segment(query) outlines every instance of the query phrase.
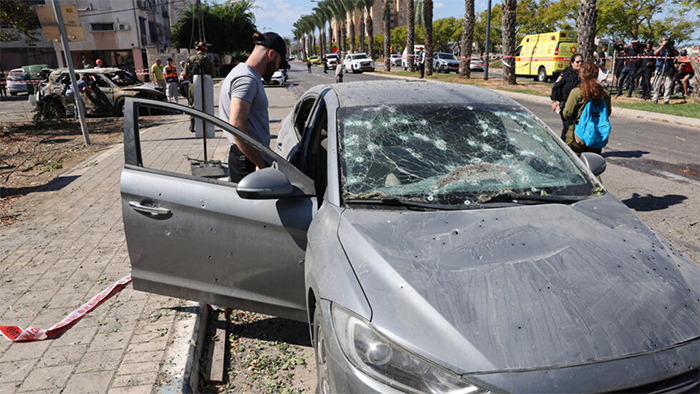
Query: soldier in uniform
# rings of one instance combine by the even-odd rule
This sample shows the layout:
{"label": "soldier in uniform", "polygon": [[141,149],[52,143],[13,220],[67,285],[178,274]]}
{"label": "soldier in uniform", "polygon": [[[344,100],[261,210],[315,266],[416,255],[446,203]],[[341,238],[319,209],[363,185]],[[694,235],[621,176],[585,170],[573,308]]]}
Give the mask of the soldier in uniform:
{"label": "soldier in uniform", "polygon": [[[196,53],[190,56],[186,62],[185,71],[186,76],[189,81],[188,103],[190,107],[194,107],[194,75],[211,75],[213,79],[216,75],[216,71],[213,63],[211,59],[207,57],[207,43],[200,41],[195,44]],[[194,119],[191,117],[190,127],[190,131],[194,133]]]}

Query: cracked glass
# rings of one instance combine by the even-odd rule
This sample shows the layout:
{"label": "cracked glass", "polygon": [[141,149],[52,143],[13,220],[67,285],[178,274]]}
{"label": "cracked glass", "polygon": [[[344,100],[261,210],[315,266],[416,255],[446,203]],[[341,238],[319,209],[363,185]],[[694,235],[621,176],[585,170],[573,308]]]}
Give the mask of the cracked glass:
{"label": "cracked glass", "polygon": [[342,108],[339,114],[340,150],[343,198],[352,200],[396,198],[431,204],[477,204],[503,193],[588,196],[594,194],[594,185],[540,122],[528,112],[518,107],[507,107],[434,104]]}

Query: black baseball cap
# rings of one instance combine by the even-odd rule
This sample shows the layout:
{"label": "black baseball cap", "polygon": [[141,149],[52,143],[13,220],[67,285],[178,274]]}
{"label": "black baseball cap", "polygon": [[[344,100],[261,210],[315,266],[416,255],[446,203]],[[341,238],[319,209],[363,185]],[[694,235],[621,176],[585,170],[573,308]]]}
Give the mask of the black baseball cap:
{"label": "black baseball cap", "polygon": [[273,32],[268,32],[263,34],[263,39],[256,41],[256,45],[261,45],[268,48],[276,51],[280,55],[281,61],[280,65],[280,69],[287,69],[289,66],[286,57],[287,52],[286,47],[285,41],[277,34]]}

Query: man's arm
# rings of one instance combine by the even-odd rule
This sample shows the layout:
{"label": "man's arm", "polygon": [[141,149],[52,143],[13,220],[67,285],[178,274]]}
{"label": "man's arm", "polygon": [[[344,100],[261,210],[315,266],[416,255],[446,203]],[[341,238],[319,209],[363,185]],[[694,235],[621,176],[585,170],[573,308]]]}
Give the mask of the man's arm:
{"label": "man's arm", "polygon": [[[249,102],[239,98],[231,98],[229,113],[229,123],[246,134],[250,136],[250,133],[246,125],[250,110],[251,105]],[[244,155],[254,163],[259,168],[263,168],[268,167],[268,165],[260,154],[258,150],[252,147],[246,142],[234,135],[234,141]]]}

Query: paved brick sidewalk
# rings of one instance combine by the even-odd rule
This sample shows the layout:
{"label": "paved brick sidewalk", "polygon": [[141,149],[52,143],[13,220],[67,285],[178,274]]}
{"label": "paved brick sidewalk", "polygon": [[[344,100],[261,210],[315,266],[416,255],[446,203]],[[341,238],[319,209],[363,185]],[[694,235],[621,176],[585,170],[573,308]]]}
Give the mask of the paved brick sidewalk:
{"label": "paved brick sidewalk", "polygon": [[[31,218],[0,230],[0,325],[18,325],[22,327],[49,328],[115,281],[130,273],[130,267],[123,229],[119,189],[120,173],[123,166],[123,151],[121,143],[63,175],[58,181],[64,186],[25,197],[31,208],[27,213]],[[41,393],[149,393],[153,390],[179,392],[187,362],[190,358],[199,309],[198,304],[135,291],[128,284],[124,289],[88,314],[59,338],[29,343],[12,343],[0,337],[0,393],[24,392]],[[188,119],[183,116],[172,116],[143,133],[144,159],[163,169],[189,168],[185,155],[201,158],[201,140],[195,140],[188,129]],[[220,144],[227,145],[219,131],[216,139],[209,141],[212,152]]]}
{"label": "paved brick sidewalk", "polygon": [[[123,147],[119,144],[62,175],[47,190],[24,196],[27,219],[0,230],[0,324],[48,329],[114,282],[131,272],[122,223],[119,183],[124,160]],[[199,332],[200,306],[196,303],[135,291],[128,286],[93,310],[58,338],[28,343],[12,343],[0,337],[0,393],[122,393],[183,392],[191,367],[196,369],[194,345]],[[189,121],[185,115],[169,117],[142,132],[143,161],[150,167],[179,172],[190,172],[187,157],[202,159],[202,142],[189,132]],[[297,98],[286,89],[267,89],[271,122],[276,122],[288,114]],[[214,159],[226,161],[227,139],[218,130],[215,138],[209,140],[207,147]],[[271,132],[275,135],[279,124],[271,123]]]}

